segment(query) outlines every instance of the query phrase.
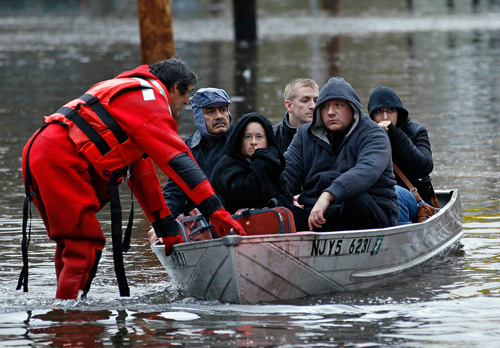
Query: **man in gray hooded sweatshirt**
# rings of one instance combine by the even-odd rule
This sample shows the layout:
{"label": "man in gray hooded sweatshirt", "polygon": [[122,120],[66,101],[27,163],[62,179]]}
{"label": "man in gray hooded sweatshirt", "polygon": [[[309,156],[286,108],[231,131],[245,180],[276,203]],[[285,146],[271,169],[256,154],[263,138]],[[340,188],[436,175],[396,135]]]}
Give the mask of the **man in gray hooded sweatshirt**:
{"label": "man in gray hooded sweatshirt", "polygon": [[[190,149],[197,163],[209,179],[215,166],[223,156],[226,141],[232,131],[231,116],[229,109],[230,99],[225,90],[211,87],[199,89],[195,94],[192,100],[193,116],[197,131],[186,139],[185,142]],[[164,186],[163,191],[163,195],[169,208],[174,219],[182,213],[187,214],[196,207],[188,198],[177,184],[170,179]]]}
{"label": "man in gray hooded sweatshirt", "polygon": [[297,205],[293,210],[297,230],[308,230],[325,231],[382,228],[396,225],[399,214],[396,192],[394,188],[395,182],[392,166],[390,144],[386,133],[362,111],[360,99],[351,86],[342,78],[331,78],[320,91],[318,100],[313,112],[313,119],[311,123],[300,127],[285,155],[286,160],[285,177],[289,184],[289,188],[293,195],[300,194]]}

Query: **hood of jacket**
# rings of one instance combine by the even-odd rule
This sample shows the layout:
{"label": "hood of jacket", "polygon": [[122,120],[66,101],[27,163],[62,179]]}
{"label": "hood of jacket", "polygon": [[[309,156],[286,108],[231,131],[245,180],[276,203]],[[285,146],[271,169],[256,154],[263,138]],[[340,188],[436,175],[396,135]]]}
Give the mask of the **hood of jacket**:
{"label": "hood of jacket", "polygon": [[192,100],[193,117],[195,125],[203,137],[209,141],[214,141],[221,137],[224,133],[220,134],[212,134],[207,131],[203,109],[205,107],[213,107],[228,106],[228,111],[230,118],[230,124],[232,118],[229,109],[229,104],[231,104],[231,100],[225,90],[216,88],[209,87],[199,89],[195,94]]}
{"label": "hood of jacket", "polygon": [[[198,129],[197,131],[191,135],[187,138],[186,139],[186,143],[191,150],[192,150],[197,147],[205,141],[207,141],[206,139],[202,137],[200,132]],[[234,128],[234,124],[230,124],[230,125],[229,129],[218,138],[217,141],[211,143],[213,144],[218,143],[216,142],[221,141],[225,143],[227,139],[231,133]]]}
{"label": "hood of jacket", "polygon": [[354,113],[353,118],[353,123],[347,135],[348,136],[356,127],[362,114],[361,102],[359,97],[355,92],[351,85],[342,78],[340,77],[330,78],[320,91],[317,103],[313,111],[313,118],[307,130],[309,134],[311,134],[319,138],[327,143],[329,143],[326,133],[326,128],[320,114],[320,106],[324,103],[330,100],[343,100],[348,102],[353,110]]}
{"label": "hood of jacket", "polygon": [[397,122],[396,127],[399,128],[404,125],[408,118],[409,114],[407,110],[403,105],[400,99],[395,92],[391,89],[387,87],[383,86],[379,86],[373,90],[369,97],[368,106],[369,117],[373,119],[375,111],[381,108],[398,108],[398,118]]}
{"label": "hood of jacket", "polygon": [[246,114],[240,119],[238,121],[233,130],[226,143],[225,151],[227,155],[238,158],[245,158],[241,152],[241,145],[245,130],[248,123],[253,122],[257,122],[261,124],[265,130],[267,143],[268,147],[275,147],[278,151],[278,156],[283,164],[285,162],[283,154],[279,149],[276,139],[274,135],[272,126],[269,120],[263,115],[255,112]]}

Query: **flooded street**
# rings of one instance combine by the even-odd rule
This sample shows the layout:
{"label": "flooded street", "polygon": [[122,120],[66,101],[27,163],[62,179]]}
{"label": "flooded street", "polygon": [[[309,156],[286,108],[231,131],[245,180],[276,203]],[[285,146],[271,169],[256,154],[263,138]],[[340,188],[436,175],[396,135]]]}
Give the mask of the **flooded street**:
{"label": "flooded street", "polygon": [[[500,128],[500,1],[291,1],[258,1],[258,43],[238,46],[234,43],[230,0],[174,1],[174,35],[177,54],[200,75],[196,88],[212,86],[226,89],[232,100],[231,111],[234,121],[250,110],[260,112],[277,124],[285,112],[282,95],[285,84],[294,77],[310,77],[322,87],[331,76],[343,76],[359,94],[365,111],[370,92],[379,85],[389,86],[399,94],[412,119],[426,126],[429,133],[434,159],[433,184],[438,189],[459,188],[462,198],[464,233],[461,251],[441,259],[389,285],[360,292],[331,294],[287,302],[246,306],[196,300],[179,296],[150,247],[147,235],[150,226],[136,204],[132,249],[123,257],[132,297],[120,299],[113,268],[112,251],[106,248],[86,301],[55,301],[54,243],[50,241],[34,205],[31,229],[29,293],[15,290],[21,266],[21,228],[24,193],[21,169],[21,150],[33,132],[41,126],[43,118],[96,83],[142,64],[136,0],[75,2],[53,11],[26,0],[0,6],[0,240],[0,347],[33,346],[105,346],[256,347],[496,347],[500,333]],[[190,107],[185,107],[178,132],[184,137],[195,131]],[[110,246],[110,207],[105,207],[98,215]],[[130,207],[130,190],[120,187],[125,215]]]}

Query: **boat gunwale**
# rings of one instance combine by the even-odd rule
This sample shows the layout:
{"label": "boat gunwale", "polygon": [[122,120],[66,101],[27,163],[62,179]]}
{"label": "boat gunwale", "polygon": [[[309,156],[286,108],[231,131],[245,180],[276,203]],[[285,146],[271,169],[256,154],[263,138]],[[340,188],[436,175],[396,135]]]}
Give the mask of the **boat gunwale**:
{"label": "boat gunwale", "polygon": [[[341,239],[358,238],[362,235],[368,237],[388,236],[417,230],[426,228],[428,224],[439,218],[452,208],[456,202],[459,196],[459,191],[456,189],[446,189],[436,190],[436,194],[440,195],[451,194],[447,204],[431,217],[423,222],[376,229],[368,229],[348,231],[336,231],[324,232],[304,231],[292,233],[274,234],[251,236],[247,236],[231,235],[220,238],[209,240],[177,244],[172,247],[174,252],[194,249],[217,245],[235,246],[240,244],[283,241],[284,239],[288,241],[313,240],[321,236],[328,237],[324,239],[338,238]],[[159,249],[163,250],[164,245],[153,245],[152,248],[156,253],[155,249]]]}

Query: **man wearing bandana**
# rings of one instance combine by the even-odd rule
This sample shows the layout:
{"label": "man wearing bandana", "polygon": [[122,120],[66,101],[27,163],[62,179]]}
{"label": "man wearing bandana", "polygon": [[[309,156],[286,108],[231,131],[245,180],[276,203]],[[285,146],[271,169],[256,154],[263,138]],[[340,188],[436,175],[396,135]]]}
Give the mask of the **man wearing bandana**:
{"label": "man wearing bandana", "polygon": [[[231,122],[231,115],[229,109],[230,99],[225,90],[211,87],[199,89],[195,94],[192,100],[193,116],[197,131],[186,139],[185,142],[191,151],[196,161],[207,177],[211,177],[214,168],[224,154],[224,148],[228,137],[233,129]],[[174,181],[170,180],[164,185],[163,194],[166,202],[170,209],[172,217],[174,218],[183,213],[187,215],[195,206],[187,196]]]}

